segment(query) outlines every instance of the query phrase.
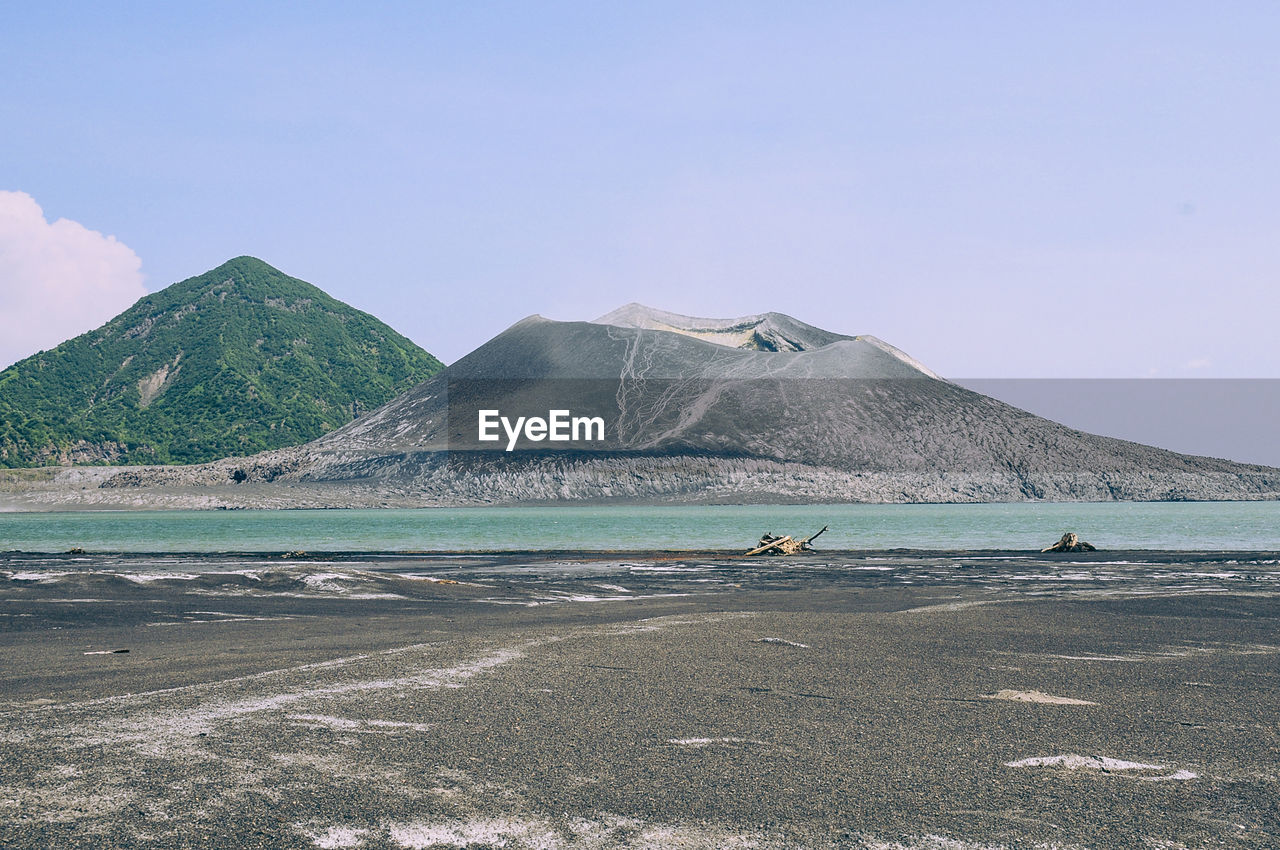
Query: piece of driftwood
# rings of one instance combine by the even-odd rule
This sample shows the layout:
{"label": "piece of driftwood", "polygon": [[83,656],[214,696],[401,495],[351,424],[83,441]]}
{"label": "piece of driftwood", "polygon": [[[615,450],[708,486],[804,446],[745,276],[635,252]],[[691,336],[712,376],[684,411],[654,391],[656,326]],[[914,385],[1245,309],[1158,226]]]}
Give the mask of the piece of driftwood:
{"label": "piece of driftwood", "polygon": [[747,556],[762,554],[777,555],[789,555],[807,551],[812,551],[811,542],[827,530],[829,526],[825,526],[820,531],[806,538],[797,540],[788,535],[776,537],[768,533],[762,536],[757,547],[747,552]]}
{"label": "piece of driftwood", "polygon": [[1041,552],[1073,552],[1096,551],[1095,547],[1087,542],[1080,540],[1077,534],[1072,531],[1063,535],[1061,539],[1056,543],[1049,547],[1042,549]]}

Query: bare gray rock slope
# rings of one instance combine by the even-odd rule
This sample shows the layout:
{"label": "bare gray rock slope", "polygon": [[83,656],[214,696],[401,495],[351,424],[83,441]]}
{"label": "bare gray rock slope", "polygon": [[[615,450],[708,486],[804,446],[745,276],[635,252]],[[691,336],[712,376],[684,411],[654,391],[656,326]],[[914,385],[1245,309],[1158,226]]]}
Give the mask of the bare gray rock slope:
{"label": "bare gray rock slope", "polygon": [[[534,316],[521,321],[436,376],[367,415],[304,446],[192,468],[121,470],[95,484],[107,502],[125,499],[105,493],[141,487],[219,487],[219,499],[242,504],[407,505],[580,501],[930,501],[1274,499],[1280,495],[1280,470],[1185,455],[1070,429],[943,380],[906,354],[873,337],[836,335],[775,312],[730,320],[695,319],[632,304],[592,322],[557,322]],[[497,409],[505,415],[544,415],[554,407],[601,417],[607,424],[604,441],[554,444],[521,440],[513,452],[477,439],[479,408]]]}

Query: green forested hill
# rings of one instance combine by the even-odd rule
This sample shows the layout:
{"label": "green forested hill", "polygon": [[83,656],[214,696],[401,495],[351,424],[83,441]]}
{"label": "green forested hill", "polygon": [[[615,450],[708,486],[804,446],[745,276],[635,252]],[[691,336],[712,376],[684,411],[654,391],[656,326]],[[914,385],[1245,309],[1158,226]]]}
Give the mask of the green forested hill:
{"label": "green forested hill", "polygon": [[209,272],[145,297],[103,326],[0,371],[0,466],[16,467],[68,463],[193,463],[303,443],[379,405],[443,368],[441,362],[383,323],[252,257],[238,257]]}

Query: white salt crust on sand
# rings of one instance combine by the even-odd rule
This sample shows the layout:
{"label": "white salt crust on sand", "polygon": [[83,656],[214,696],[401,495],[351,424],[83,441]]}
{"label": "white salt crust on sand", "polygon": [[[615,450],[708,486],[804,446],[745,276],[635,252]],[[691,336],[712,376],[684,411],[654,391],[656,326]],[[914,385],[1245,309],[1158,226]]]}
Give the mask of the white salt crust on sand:
{"label": "white salt crust on sand", "polygon": [[472,600],[478,603],[532,607],[569,603],[591,603],[630,602],[650,599],[683,597],[691,595],[687,593],[666,593],[620,596],[603,596],[583,594],[569,594],[565,593],[531,600],[514,599],[487,598]]}
{"label": "white salt crust on sand", "polygon": [[730,746],[739,745],[770,746],[765,742],[757,740],[737,737],[717,737],[711,738],[693,737],[678,739],[667,739],[667,743],[685,747],[699,748],[717,745],[726,745]]}
{"label": "white salt crust on sand", "polygon": [[76,573],[68,571],[28,571],[24,572],[10,572],[6,573],[8,579],[12,581],[32,582],[41,583],[53,583],[63,577],[76,575]]}
{"label": "white salt crust on sand", "polygon": [[180,573],[113,573],[119,577],[135,583],[143,584],[151,582],[172,580],[177,581],[188,581],[200,578],[198,574]]}
{"label": "white salt crust on sand", "polygon": [[1008,767],[1020,768],[1037,767],[1055,767],[1072,771],[1081,770],[1120,774],[1147,781],[1184,781],[1197,778],[1198,774],[1188,770],[1180,769],[1168,774],[1154,775],[1144,775],[1156,771],[1170,770],[1164,765],[1135,762],[1099,756],[1084,756],[1076,754],[1066,754],[1053,756],[1035,757],[1004,763]]}
{"label": "white salt crust on sand", "polygon": [[358,848],[364,845],[370,830],[366,829],[335,826],[318,833],[307,833],[309,837],[316,847],[322,850],[347,850],[347,848]]}
{"label": "white salt crust on sand", "polygon": [[143,624],[148,627],[169,627],[196,624],[203,624],[214,623],[219,624],[245,622],[272,622],[290,620],[295,618],[288,616],[278,616],[274,617],[223,617],[216,619],[187,619],[171,621],[150,622]]}
{"label": "white salt crust on sand", "polygon": [[1233,655],[1264,655],[1280,653],[1280,647],[1266,644],[1215,644],[1202,646],[1171,646],[1153,650],[1142,650],[1128,654],[1117,654],[1077,655],[1060,654],[1046,655],[1041,657],[1064,660],[1131,663],[1165,661],[1200,656],[1209,656],[1218,654]]}
{"label": "white salt crust on sand", "polygon": [[311,728],[324,729],[340,732],[392,735],[404,732],[427,732],[432,728],[432,724],[372,719],[355,719],[315,714],[287,714],[286,719]]}
{"label": "white salt crust on sand", "polygon": [[[442,819],[434,821],[386,822],[372,828],[336,826],[323,830],[299,828],[319,849],[365,847],[367,839],[408,850],[506,848],[513,850],[715,850],[734,848],[761,850],[901,850],[1012,850],[1008,844],[960,840],[938,835],[923,835],[884,840],[870,835],[849,836],[837,842],[804,840],[756,831],[744,831],[704,824],[653,824],[630,818],[602,813],[593,818],[550,818],[532,815],[479,816]],[[1028,850],[1083,850],[1073,845],[1037,842],[1017,845]]]}
{"label": "white salt crust on sand", "polygon": [[1010,689],[1003,689],[991,695],[982,695],[982,699],[1022,702],[1041,704],[1070,705],[1097,705],[1097,702],[1073,698],[1056,696],[1037,691],[1022,691]]}
{"label": "white salt crust on sand", "polygon": [[450,820],[434,823],[387,824],[387,836],[393,844],[407,850],[427,850],[431,848],[509,848],[523,850],[560,850],[564,848],[589,848],[596,850],[611,848],[635,848],[639,850],[708,850],[716,848],[797,848],[801,845],[772,839],[768,836],[702,826],[646,824],[637,820],[606,815],[597,819],[573,819],[558,825],[539,817],[482,817]]}
{"label": "white salt crust on sand", "polygon": [[989,601],[985,600],[972,600],[970,601],[963,601],[928,605],[904,609],[897,613],[915,613],[938,612],[957,611],[975,607],[997,603],[993,600]]}

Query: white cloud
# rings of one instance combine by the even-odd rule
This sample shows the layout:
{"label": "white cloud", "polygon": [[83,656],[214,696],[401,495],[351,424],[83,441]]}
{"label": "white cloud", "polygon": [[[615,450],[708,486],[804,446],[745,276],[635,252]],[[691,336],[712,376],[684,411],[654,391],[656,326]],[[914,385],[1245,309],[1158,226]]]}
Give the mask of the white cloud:
{"label": "white cloud", "polygon": [[146,294],[139,257],[125,244],[65,218],[49,223],[37,202],[25,192],[0,191],[0,368],[97,327]]}

